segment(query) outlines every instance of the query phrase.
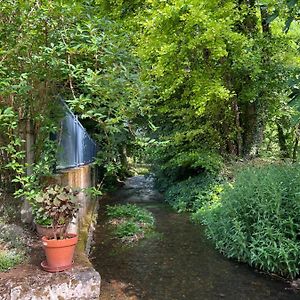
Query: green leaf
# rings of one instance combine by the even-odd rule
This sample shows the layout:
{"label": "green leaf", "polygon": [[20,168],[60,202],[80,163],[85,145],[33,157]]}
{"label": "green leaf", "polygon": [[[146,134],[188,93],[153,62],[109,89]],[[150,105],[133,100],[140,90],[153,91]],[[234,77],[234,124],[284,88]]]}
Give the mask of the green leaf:
{"label": "green leaf", "polygon": [[298,4],[298,0],[287,0],[287,4],[288,8],[292,9],[294,6]]}
{"label": "green leaf", "polygon": [[295,17],[291,16],[286,20],[284,30],[283,28],[284,33],[287,33],[289,31],[291,24],[294,20],[294,18]]}
{"label": "green leaf", "polygon": [[279,15],[279,11],[277,10],[276,10],[270,15],[269,15],[268,19],[267,17],[266,23],[269,24],[276,19]]}

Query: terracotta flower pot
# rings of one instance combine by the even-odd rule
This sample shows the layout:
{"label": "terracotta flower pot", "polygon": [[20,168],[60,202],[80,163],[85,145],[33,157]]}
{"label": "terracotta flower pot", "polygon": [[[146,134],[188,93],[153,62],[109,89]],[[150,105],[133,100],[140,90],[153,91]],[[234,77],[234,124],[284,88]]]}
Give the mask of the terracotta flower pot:
{"label": "terracotta flower pot", "polygon": [[[39,236],[41,237],[45,236],[49,238],[53,238],[54,234],[53,235],[53,230],[52,226],[48,226],[42,225],[36,223],[36,230]],[[56,234],[57,236],[61,235],[64,231],[66,226],[64,225],[60,225],[56,230]]]}
{"label": "terracotta flower pot", "polygon": [[46,236],[42,237],[43,247],[45,252],[46,258],[46,262],[42,262],[42,267],[47,271],[52,272],[56,272],[63,271],[70,268],[72,265],[75,248],[78,241],[78,236],[75,234],[68,234],[68,238],[60,240],[48,239]]}

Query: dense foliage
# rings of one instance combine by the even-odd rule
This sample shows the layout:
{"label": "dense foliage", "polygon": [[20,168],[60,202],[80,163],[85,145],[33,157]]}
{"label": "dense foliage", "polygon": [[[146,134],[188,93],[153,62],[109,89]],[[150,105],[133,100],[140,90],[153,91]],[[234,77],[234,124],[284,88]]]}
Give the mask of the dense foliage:
{"label": "dense foliage", "polygon": [[10,190],[13,188],[12,182],[14,178],[14,176],[18,175],[23,174],[23,161],[25,154],[22,148],[24,141],[20,137],[18,133],[18,117],[12,108],[10,107],[3,109],[2,110],[0,106],[0,132],[2,132],[1,138],[0,151],[1,155],[0,162],[0,173],[1,185],[3,189]]}
{"label": "dense foliage", "polygon": [[38,161],[43,152],[41,145],[52,127],[56,129],[62,114],[57,113],[57,95],[63,96],[80,117],[99,145],[98,162],[104,174],[114,175],[127,172],[128,166],[127,156],[134,156],[141,145],[135,141],[144,137],[147,131],[156,142],[153,156],[162,168],[163,175],[168,175],[168,170],[191,175],[204,170],[215,171],[227,155],[251,157],[261,155],[264,146],[267,153],[274,149],[283,157],[296,157],[298,144],[296,123],[291,120],[292,112],[296,105],[288,107],[288,96],[291,92],[290,79],[296,79],[299,63],[297,59],[298,29],[290,20],[287,34],[282,31],[289,13],[294,19],[298,8],[294,1],[286,7],[284,3],[228,0],[224,1],[174,0],[168,2],[154,1],[121,1],[114,5],[104,0],[67,3],[31,1],[26,2],[8,1],[1,7],[1,41],[4,46],[1,51],[1,105],[12,107],[19,117],[20,131],[31,130],[35,136],[34,162]]}
{"label": "dense foliage", "polygon": [[194,212],[201,208],[205,204],[211,201],[217,197],[223,191],[222,184],[222,180],[208,175],[202,174],[177,183],[170,186],[165,192],[165,198],[168,203],[175,209],[179,212],[189,211],[190,212]]}
{"label": "dense foliage", "polygon": [[139,63],[137,58],[132,54],[129,34],[117,23],[106,19],[95,14],[89,22],[84,21],[79,31],[77,23],[67,49],[70,53],[72,66],[71,78],[72,82],[72,98],[68,100],[72,108],[79,114],[87,128],[93,133],[100,149],[97,162],[104,170],[107,175],[114,175],[121,172],[126,173],[128,169],[127,157],[132,149],[132,144],[136,137],[137,125],[140,119],[145,119],[143,111],[143,101],[144,88],[139,78]]}
{"label": "dense foliage", "polygon": [[[151,66],[151,72],[147,71],[155,86],[158,97],[152,100],[157,125],[160,125],[160,136],[172,141],[168,148],[174,147],[179,154],[202,150],[202,148],[241,155],[256,155],[260,132],[263,128],[265,121],[274,115],[274,108],[279,109],[286,99],[288,87],[288,76],[292,74],[293,60],[287,59],[286,55],[296,54],[288,38],[275,29],[271,36],[271,27],[266,33],[261,26],[261,19],[256,16],[256,7],[244,4],[238,9],[234,1],[211,1],[209,5],[204,1],[191,1],[187,4],[183,1],[172,1],[168,3],[155,2],[145,22],[145,34],[142,35],[140,53]],[[246,25],[247,18],[252,18]]]}
{"label": "dense foliage", "polygon": [[[79,207],[77,201],[76,196],[78,193],[68,186],[50,185],[38,194],[35,200],[32,204],[33,210],[34,215],[39,219],[46,220],[51,220],[51,227],[52,225],[54,239],[62,239],[67,237],[67,229],[73,218],[76,218]],[[59,236],[57,235],[58,229],[60,225],[64,225],[61,231]]]}
{"label": "dense foliage", "polygon": [[293,278],[300,273],[300,267],[299,263],[300,251],[299,229],[300,225],[300,190],[299,185],[300,175],[299,166],[281,165],[247,169],[238,174],[234,183],[227,185],[219,198],[212,199],[198,211],[198,219],[201,218],[207,226],[208,235],[215,243],[217,248],[228,257],[235,258],[271,273],[276,273]]}
{"label": "dense foliage", "polygon": [[[60,108],[59,99],[63,97],[82,121],[101,149],[97,162],[101,167],[103,176],[127,173],[127,152],[133,151],[131,145],[135,139],[137,119],[145,119],[141,102],[145,90],[139,79],[139,60],[132,55],[130,35],[115,21],[107,19],[101,12],[100,6],[91,1],[77,1],[70,3],[31,1],[7,1],[0,7],[0,36],[2,46],[0,56],[0,106],[1,112],[10,113],[11,124],[7,124],[5,117],[1,117],[0,124],[1,129],[0,142],[4,154],[0,166],[5,172],[3,176],[7,182],[18,181],[16,188],[23,187],[18,196],[34,197],[36,187],[40,185],[40,177],[51,173],[55,164],[55,146],[48,137],[56,134],[61,130],[60,123],[64,111]],[[11,143],[19,143],[12,148],[7,146],[9,138]],[[27,164],[22,160],[26,150]],[[5,188],[3,179],[0,186]],[[6,130],[7,125],[14,127]],[[13,150],[17,153],[6,153]]]}

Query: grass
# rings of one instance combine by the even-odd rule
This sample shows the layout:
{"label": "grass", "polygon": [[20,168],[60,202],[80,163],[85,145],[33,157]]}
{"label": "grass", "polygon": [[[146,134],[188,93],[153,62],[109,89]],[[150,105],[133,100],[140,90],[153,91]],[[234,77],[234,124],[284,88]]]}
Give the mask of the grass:
{"label": "grass", "polygon": [[237,173],[233,182],[223,185],[223,190],[212,197],[199,208],[193,216],[194,221],[205,224],[208,237],[212,239],[217,249],[226,256],[248,264],[265,272],[279,275],[291,279],[297,278],[300,273],[300,267],[299,263],[300,253],[299,227],[300,221],[300,173],[298,164],[262,164],[242,169]]}
{"label": "grass", "polygon": [[113,228],[113,233],[115,237],[119,238],[122,242],[129,243],[135,242],[145,237],[146,234],[151,232],[154,228],[155,221],[152,213],[145,209],[141,208],[134,204],[128,204],[124,205],[107,206],[107,214],[109,219],[109,223]]}

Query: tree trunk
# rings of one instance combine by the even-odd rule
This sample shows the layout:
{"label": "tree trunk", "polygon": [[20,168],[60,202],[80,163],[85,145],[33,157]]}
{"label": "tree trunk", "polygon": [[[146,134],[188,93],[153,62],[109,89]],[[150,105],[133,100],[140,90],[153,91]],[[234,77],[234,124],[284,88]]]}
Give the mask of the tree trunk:
{"label": "tree trunk", "polygon": [[120,158],[123,171],[127,174],[129,170],[129,166],[127,154],[127,149],[126,144],[124,144],[121,146],[120,153]]}
{"label": "tree trunk", "polygon": [[293,162],[296,162],[297,158],[298,149],[299,139],[299,135],[300,125],[298,125],[296,129],[296,136],[294,145],[293,150]]}
{"label": "tree trunk", "polygon": [[237,134],[236,135],[236,145],[237,151],[236,151],[237,156],[241,156],[242,154],[242,131],[240,121],[240,112],[238,104],[237,99],[235,99],[232,104],[233,112],[234,110],[235,120],[235,126]]}
{"label": "tree trunk", "polygon": [[243,143],[243,155],[244,157],[248,157],[254,142],[254,131],[256,127],[257,120],[256,108],[255,103],[246,103],[243,108],[242,119],[243,135],[242,133]]}
{"label": "tree trunk", "polygon": [[288,158],[290,157],[290,153],[289,153],[286,141],[286,135],[284,134],[282,126],[278,123],[277,123],[278,141],[280,149],[282,159],[283,158]]}
{"label": "tree trunk", "polygon": [[[258,96],[257,100],[252,103],[248,103],[244,112],[244,156],[247,158],[256,158],[259,154],[259,150],[260,146],[263,141],[265,125],[266,125],[266,117],[268,106],[265,91],[261,90]],[[262,31],[266,39],[269,39],[271,36],[271,32],[269,24],[267,20],[269,16],[268,11],[266,6],[262,5],[260,8],[261,18],[261,23]],[[262,66],[267,66],[269,63],[269,55],[268,50],[266,47],[263,51],[262,62]],[[245,1],[249,3],[249,9],[253,9],[254,1]]]}

